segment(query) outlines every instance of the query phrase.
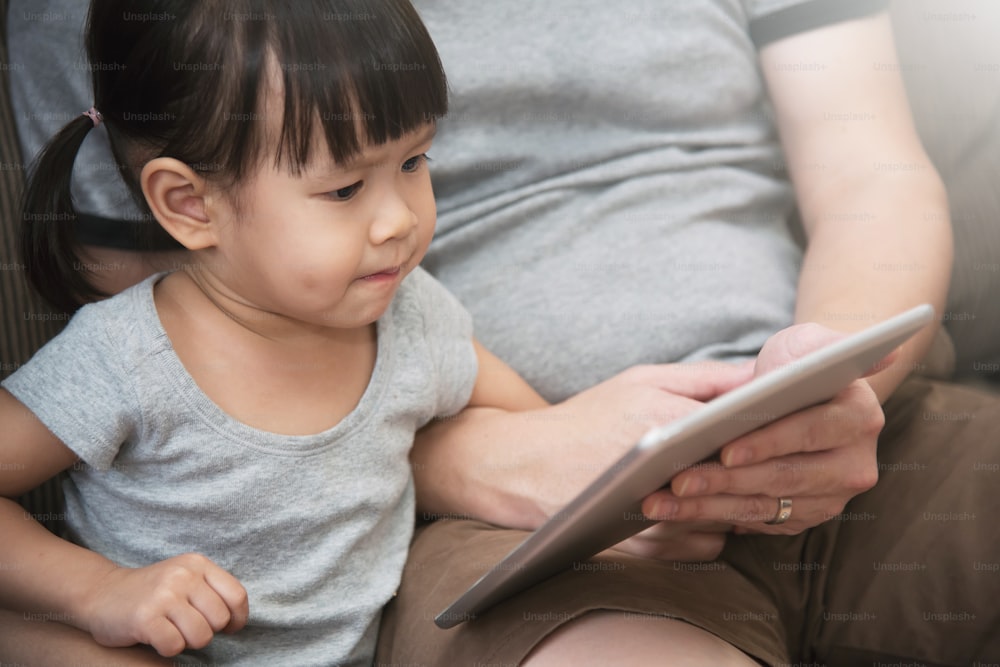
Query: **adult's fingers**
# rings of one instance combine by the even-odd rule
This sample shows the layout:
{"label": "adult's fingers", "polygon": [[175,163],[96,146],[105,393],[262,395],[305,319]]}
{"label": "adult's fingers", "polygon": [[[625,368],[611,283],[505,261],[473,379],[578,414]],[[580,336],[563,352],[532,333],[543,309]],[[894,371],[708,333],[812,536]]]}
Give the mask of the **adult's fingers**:
{"label": "adult's fingers", "polygon": [[642,365],[633,367],[620,374],[621,379],[629,382],[655,387],[664,391],[701,401],[708,400],[728,391],[750,380],[753,374],[753,361],[737,364],[714,361]]}
{"label": "adult's fingers", "polygon": [[[741,467],[771,463],[771,470],[787,483],[800,476],[808,479],[813,471],[817,486],[811,496],[828,491],[823,481],[832,482],[824,469],[825,461],[783,461],[791,455],[850,449],[850,458],[832,472],[850,473],[850,477],[844,480],[844,492],[863,486],[877,475],[876,451],[878,435],[884,425],[884,415],[871,389],[862,381],[853,384],[832,402],[796,413],[742,437],[725,446],[720,453],[721,465],[697,465],[676,475],[671,482],[671,489],[680,496],[704,495],[725,492],[748,493],[767,493],[773,490],[769,485],[751,489],[733,486],[734,477],[728,473]],[[760,467],[754,474],[761,479]]]}
{"label": "adult's fingers", "polygon": [[664,522],[656,524],[615,546],[614,549],[645,558],[686,562],[715,560],[725,546],[726,534],[731,527],[714,524],[678,524]]}
{"label": "adult's fingers", "polygon": [[[784,524],[771,525],[766,523],[776,518],[778,511],[778,496],[760,495],[741,496],[729,495],[714,495],[687,499],[679,499],[675,508],[662,525],[695,525],[717,521],[719,525],[726,524],[740,532],[753,532],[790,535],[795,534],[824,522],[836,516],[843,510],[844,502],[840,496],[779,496],[792,500],[792,515]],[[666,516],[659,510],[657,498],[654,494],[643,502],[643,511],[650,519],[661,519]]]}
{"label": "adult's fingers", "polygon": [[[784,498],[792,501],[792,515],[785,522],[778,524],[772,524],[756,521],[746,521],[736,524],[733,529],[734,533],[739,534],[756,533],[754,534],[794,535],[825,522],[839,518],[846,507],[842,496],[829,496],[827,497],[814,497]],[[766,498],[765,504],[770,503],[772,507],[769,521],[777,517],[779,498]]]}
{"label": "adult's fingers", "polygon": [[804,323],[793,325],[774,334],[763,345],[756,360],[755,375],[761,375],[798,359],[814,351],[846,337],[846,333],[833,330],[816,323]]}
{"label": "adult's fingers", "polygon": [[674,492],[680,500],[722,494],[745,495],[798,496],[843,495],[849,498],[874,486],[878,477],[878,465],[874,452],[865,448],[845,449],[787,456],[740,468],[700,470],[697,491],[686,491],[693,483]]}

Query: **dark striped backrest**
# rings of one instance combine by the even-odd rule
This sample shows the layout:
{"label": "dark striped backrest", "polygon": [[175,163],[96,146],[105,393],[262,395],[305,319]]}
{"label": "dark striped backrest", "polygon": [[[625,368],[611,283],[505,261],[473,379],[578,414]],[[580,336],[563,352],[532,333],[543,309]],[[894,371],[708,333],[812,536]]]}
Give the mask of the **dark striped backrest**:
{"label": "dark striped backrest", "polygon": [[[24,178],[24,161],[20,154],[13,111],[10,103],[7,75],[10,68],[19,64],[9,62],[6,45],[6,32],[7,0],[0,0],[0,80],[0,379],[4,378],[29,359],[32,354],[59,331],[62,323],[51,318],[43,319],[37,315],[52,312],[28,287],[24,278],[17,251],[17,236],[19,217],[19,200]],[[21,499],[22,504],[52,530],[60,530],[62,513],[62,497],[59,481],[51,480]]]}

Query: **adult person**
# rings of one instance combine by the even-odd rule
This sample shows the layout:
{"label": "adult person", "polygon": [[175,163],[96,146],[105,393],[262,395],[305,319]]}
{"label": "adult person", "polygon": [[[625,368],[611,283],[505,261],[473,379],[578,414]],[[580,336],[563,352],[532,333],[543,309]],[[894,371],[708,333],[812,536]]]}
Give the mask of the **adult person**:
{"label": "adult person", "polygon": [[[451,118],[442,123],[434,156],[440,227],[427,264],[473,312],[478,333],[550,400],[563,401],[546,420],[468,414],[466,424],[492,418],[494,437],[471,440],[457,421],[439,425],[413,457],[426,516],[469,515],[496,525],[532,528],[556,511],[645,427],[652,400],[637,363],[742,358],[755,353],[773,331],[795,322],[817,322],[840,331],[857,329],[924,300],[942,309],[952,257],[945,192],[912,127],[883,2],[597,2],[507,3],[487,7],[440,1],[417,3],[442,54],[452,90]],[[447,633],[435,632],[427,620],[523,538],[465,521],[438,521],[417,538],[404,584],[385,627],[383,661],[471,664],[478,660],[532,664],[718,664],[735,659],[718,644],[728,644],[769,665],[812,660],[833,664],[900,658],[955,665],[999,654],[996,613],[989,610],[998,582],[972,566],[996,551],[996,537],[976,505],[998,503],[976,465],[990,458],[986,437],[998,411],[991,400],[944,386],[901,380],[920,363],[933,331],[903,347],[892,366],[847,392],[833,411],[812,410],[733,444],[722,458],[726,471],[702,469],[683,475],[644,507],[649,514],[674,519],[632,550],[669,559],[712,558],[726,544],[717,569],[660,566],[621,557],[601,574],[565,573]],[[794,196],[808,240],[801,261],[786,227]],[[711,394],[680,370],[681,378],[659,379],[665,392]],[[776,527],[765,524],[785,496],[793,499],[792,520]],[[794,537],[723,537],[720,526],[751,533],[804,533]],[[885,402],[888,423],[875,461],[878,403]],[[946,553],[927,548],[939,539],[962,545]],[[883,470],[878,487],[844,506],[850,496],[871,486]]]}

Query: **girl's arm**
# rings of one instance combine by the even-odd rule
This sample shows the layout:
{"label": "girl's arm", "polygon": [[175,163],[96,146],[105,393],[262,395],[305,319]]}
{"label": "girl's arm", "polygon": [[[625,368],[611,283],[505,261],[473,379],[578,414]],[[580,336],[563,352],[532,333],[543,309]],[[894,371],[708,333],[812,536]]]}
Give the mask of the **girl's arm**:
{"label": "girl's arm", "polygon": [[478,341],[473,340],[478,363],[478,374],[468,406],[495,408],[511,411],[521,411],[547,407],[549,403],[509,366],[481,345]]}
{"label": "girl's arm", "polygon": [[75,463],[78,457],[53,435],[29,410],[8,392],[0,388],[0,423],[5,424],[5,435],[0,444],[0,530],[0,606],[25,613],[44,614],[47,619],[62,622],[90,633],[104,646],[129,646],[140,642],[152,645],[162,656],[175,655],[187,648],[199,648],[207,645],[216,631],[234,632],[245,625],[248,612],[246,592],[235,578],[202,556],[187,553],[144,568],[123,568],[98,554],[58,538],[41,526],[12,499]]}

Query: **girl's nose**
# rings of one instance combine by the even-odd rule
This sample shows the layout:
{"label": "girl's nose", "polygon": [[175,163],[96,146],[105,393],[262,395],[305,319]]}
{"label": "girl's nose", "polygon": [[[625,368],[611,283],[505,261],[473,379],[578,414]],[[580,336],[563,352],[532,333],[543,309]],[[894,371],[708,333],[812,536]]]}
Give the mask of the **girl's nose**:
{"label": "girl's nose", "polygon": [[370,229],[371,241],[375,244],[380,244],[393,239],[407,236],[417,224],[417,216],[404,198],[395,194],[386,197],[380,205]]}

